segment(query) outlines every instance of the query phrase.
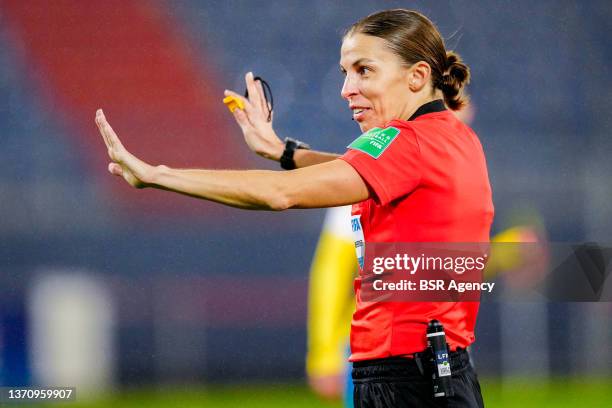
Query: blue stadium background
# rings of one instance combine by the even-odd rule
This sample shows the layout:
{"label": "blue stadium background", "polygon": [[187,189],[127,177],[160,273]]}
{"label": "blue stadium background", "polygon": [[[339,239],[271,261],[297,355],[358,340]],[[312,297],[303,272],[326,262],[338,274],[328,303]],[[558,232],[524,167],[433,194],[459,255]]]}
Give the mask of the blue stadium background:
{"label": "blue stadium background", "polygon": [[[238,130],[220,103],[223,88],[243,90],[242,74],[250,70],[270,81],[276,102],[275,122],[278,134],[299,137],[320,150],[340,151],[359,133],[339,92],[343,79],[337,67],[342,29],[374,10],[398,6],[416,8],[434,19],[447,41],[448,48],[457,50],[472,68],[471,96],[477,112],[473,125],[486,151],[496,206],[495,232],[531,213],[541,216],[552,241],[612,240],[611,91],[609,69],[612,57],[609,41],[612,8],[607,1],[396,2],[256,1],[107,2],[100,25],[81,29],[117,32],[112,42],[93,36],[75,40],[68,31],[83,7],[62,1],[44,6],[1,0],[0,5],[0,351],[0,381],[22,385],[32,381],[29,354],[28,291],[33,280],[46,270],[86,271],[105,280],[117,305],[117,373],[120,384],[181,381],[206,381],[294,378],[303,377],[308,269],[324,211],[291,211],[280,214],[250,213],[156,192],[128,190],[106,174],[103,158],[106,153],[93,123],[94,109],[100,105],[133,149],[152,161],[170,157],[172,164],[222,168],[276,167],[248,154]],[[150,89],[133,100],[149,102],[147,106],[126,102],[123,64],[135,66],[155,49],[155,40],[140,48],[126,49],[122,40],[137,45],[143,32],[160,33],[173,47],[162,61],[171,78],[175,54],[192,71],[193,88],[204,89],[202,106],[218,106],[198,113],[175,95],[166,99]],[[588,305],[552,304],[545,306],[548,353],[582,353],[566,334],[589,311]],[[482,373],[496,375],[501,371],[500,305],[489,304],[482,308],[475,354]],[[576,368],[548,356],[544,360],[552,373],[568,373]],[[111,27],[122,22],[123,6],[136,9],[128,27]],[[182,91],[191,85],[166,84],[152,76],[147,84]],[[62,78],[62,65],[81,68],[81,76]],[[189,123],[177,128],[183,110],[189,111]],[[610,328],[609,306],[599,320]],[[611,330],[604,331],[603,343],[610,349]],[[143,72],[153,72],[159,64],[142,65]],[[65,83],[72,83],[80,89],[67,91]],[[92,55],[105,61],[97,66]]]}

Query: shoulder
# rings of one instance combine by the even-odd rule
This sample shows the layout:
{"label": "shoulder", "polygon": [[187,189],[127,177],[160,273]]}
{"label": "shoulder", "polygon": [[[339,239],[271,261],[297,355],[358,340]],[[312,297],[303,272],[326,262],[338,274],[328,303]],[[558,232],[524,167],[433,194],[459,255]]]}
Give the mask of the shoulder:
{"label": "shoulder", "polygon": [[420,149],[416,141],[416,134],[408,127],[398,124],[391,123],[383,128],[374,128],[364,133],[347,146],[348,151],[339,158],[349,163],[357,172],[367,184],[373,197],[378,203],[383,205],[413,190],[419,183],[421,176],[421,156]]}
{"label": "shoulder", "polygon": [[477,141],[478,137],[472,128],[456,117],[452,111],[446,109],[446,111],[430,113],[419,117],[415,120],[411,121],[395,120],[390,122],[389,125],[399,128],[405,133],[412,132],[416,140],[420,145],[429,144],[436,144],[455,143],[459,140],[463,140],[464,142]]}
{"label": "shoulder", "polygon": [[412,132],[418,135],[419,133],[426,132],[436,128],[445,128],[449,126],[456,126],[459,124],[464,125],[449,109],[444,111],[428,113],[420,116],[413,120],[408,121],[396,119],[389,122],[387,126],[392,126],[407,132]]}
{"label": "shoulder", "polygon": [[363,133],[346,147],[350,150],[363,153],[374,159],[378,159],[382,157],[384,153],[395,150],[400,146],[407,144],[405,143],[416,145],[416,133],[409,127],[399,121],[392,121],[382,128],[377,127],[369,130]]}

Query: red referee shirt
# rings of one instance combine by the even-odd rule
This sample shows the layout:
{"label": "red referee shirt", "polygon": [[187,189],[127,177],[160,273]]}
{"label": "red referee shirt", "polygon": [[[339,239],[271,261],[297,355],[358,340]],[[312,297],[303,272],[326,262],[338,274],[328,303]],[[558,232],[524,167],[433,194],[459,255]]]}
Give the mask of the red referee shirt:
{"label": "red referee shirt", "polygon": [[[352,206],[352,230],[362,231],[365,245],[371,242],[487,242],[494,213],[485,159],[482,147],[475,133],[446,109],[442,101],[438,100],[422,105],[409,120],[393,120],[383,129],[369,131],[378,133],[375,138],[363,135],[350,145],[348,151],[340,158],[353,166],[369,187],[372,198]],[[437,319],[444,325],[448,342],[452,350],[470,345],[474,340],[474,332],[479,302],[365,302],[360,299],[361,276],[355,280],[356,306],[351,329],[351,361],[367,360],[420,352],[426,348],[426,326],[431,319]],[[358,258],[364,254],[362,241],[356,238]]]}

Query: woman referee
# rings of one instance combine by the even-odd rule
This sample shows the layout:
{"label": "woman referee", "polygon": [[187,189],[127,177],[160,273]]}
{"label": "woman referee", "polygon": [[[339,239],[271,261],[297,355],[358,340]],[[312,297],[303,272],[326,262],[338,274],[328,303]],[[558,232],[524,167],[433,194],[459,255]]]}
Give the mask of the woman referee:
{"label": "woman referee", "polygon": [[[110,158],[109,171],[137,188],[151,187],[167,190],[240,208],[278,211],[293,208],[318,208],[352,204],[352,222],[358,249],[373,242],[487,242],[493,215],[491,193],[483,150],[475,133],[448,111],[460,109],[465,103],[462,91],[469,78],[469,69],[454,52],[447,52],[438,30],[427,18],[414,11],[397,9],[375,13],[354,24],[345,34],[341,49],[340,67],[345,76],[342,94],[363,134],[353,142],[342,156],[308,150],[299,142],[287,138],[284,143],[277,137],[268,118],[268,108],[261,86],[249,72],[246,77],[248,100],[229,90],[226,95],[241,99],[245,108],[232,111],[249,147],[261,156],[278,161],[290,171],[227,171],[171,168],[163,165],[151,166],[127,151],[99,109],[96,114],[96,122],[107,146]],[[355,284],[357,304],[351,327],[351,357],[355,387],[355,407],[483,407],[480,386],[464,349],[474,341],[474,330],[478,308],[478,302],[365,302],[360,299],[360,281],[359,277]],[[419,364],[419,353],[426,349],[426,327],[433,318],[444,325],[449,346],[454,396],[434,399],[430,375]]]}

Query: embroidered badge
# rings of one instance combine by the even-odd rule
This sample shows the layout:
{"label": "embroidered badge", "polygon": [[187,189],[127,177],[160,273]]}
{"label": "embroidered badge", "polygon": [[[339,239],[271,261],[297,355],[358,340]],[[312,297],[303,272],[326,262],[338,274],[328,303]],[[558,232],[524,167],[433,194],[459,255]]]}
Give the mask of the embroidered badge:
{"label": "embroidered badge", "polygon": [[369,155],[377,160],[399,134],[400,130],[394,127],[388,127],[386,128],[373,128],[363,134],[356,139],[349,145],[346,147],[348,148],[360,151]]}

